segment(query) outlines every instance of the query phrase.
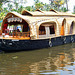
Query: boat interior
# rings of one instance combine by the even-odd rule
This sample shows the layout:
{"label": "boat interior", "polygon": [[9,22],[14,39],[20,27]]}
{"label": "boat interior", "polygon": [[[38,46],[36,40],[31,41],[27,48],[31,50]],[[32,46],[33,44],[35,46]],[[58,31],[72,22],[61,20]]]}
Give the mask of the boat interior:
{"label": "boat interior", "polygon": [[30,39],[30,29],[27,22],[26,23],[23,19],[16,17],[14,18],[8,18],[5,22],[3,27],[1,28],[3,28],[2,31],[2,36],[6,36],[4,37],[2,38],[4,39],[21,39],[19,40],[23,39],[21,40],[26,39]]}

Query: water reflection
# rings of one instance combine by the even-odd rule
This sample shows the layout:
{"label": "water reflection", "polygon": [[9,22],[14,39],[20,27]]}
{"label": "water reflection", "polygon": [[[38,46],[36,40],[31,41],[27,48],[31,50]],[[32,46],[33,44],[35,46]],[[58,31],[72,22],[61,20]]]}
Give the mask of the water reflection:
{"label": "water reflection", "polygon": [[75,43],[71,43],[73,44],[70,44],[59,46],[46,49],[43,49],[31,51],[18,52],[14,53],[4,53],[0,54],[0,75],[75,75]]}

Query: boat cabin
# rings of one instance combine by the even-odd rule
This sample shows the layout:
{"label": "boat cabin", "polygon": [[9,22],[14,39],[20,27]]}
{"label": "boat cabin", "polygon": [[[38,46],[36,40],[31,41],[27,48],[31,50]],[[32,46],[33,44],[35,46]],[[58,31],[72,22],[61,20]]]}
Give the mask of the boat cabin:
{"label": "boat cabin", "polygon": [[26,39],[42,39],[56,37],[60,36],[71,35],[75,34],[75,18],[74,20],[75,15],[66,13],[58,12],[52,9],[49,11],[45,11],[37,10],[34,12],[30,12],[25,10],[21,13],[23,14],[20,14],[16,12],[11,12],[6,15],[3,21],[1,28],[2,36],[4,36],[4,38],[17,39],[23,39],[21,40]]}
{"label": "boat cabin", "polygon": [[28,23],[24,20],[23,19],[16,16],[12,14],[12,15],[7,16],[4,20],[2,27],[2,31],[3,35],[5,35],[6,38],[10,37],[11,38],[20,38],[25,39],[23,38],[27,39],[25,38],[30,39],[30,29]]}

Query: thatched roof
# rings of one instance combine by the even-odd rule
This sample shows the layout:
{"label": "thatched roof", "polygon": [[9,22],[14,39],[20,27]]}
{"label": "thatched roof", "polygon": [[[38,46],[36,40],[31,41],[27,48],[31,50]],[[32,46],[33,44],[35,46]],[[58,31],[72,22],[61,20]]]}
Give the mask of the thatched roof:
{"label": "thatched roof", "polygon": [[38,9],[36,11],[32,12],[24,10],[22,13],[23,14],[20,14],[16,12],[11,12],[6,15],[3,21],[4,23],[5,19],[12,17],[12,15],[13,15],[20,18],[24,20],[29,24],[29,23],[38,22],[41,20],[46,20],[51,19],[49,20],[56,19],[60,18],[60,19],[64,18],[68,19],[72,18],[74,20],[75,15],[61,12],[56,11],[52,9],[49,11],[42,11]]}
{"label": "thatched roof", "polygon": [[44,13],[41,12],[37,10],[38,11],[33,12],[24,10],[22,13],[22,15],[33,16],[37,16],[35,15],[39,16],[43,15],[44,17]]}
{"label": "thatched roof", "polygon": [[69,19],[71,18],[73,21],[75,18],[74,19],[75,15],[71,14],[64,13],[55,11],[56,10],[51,9],[50,11],[45,11],[37,10],[34,12],[32,12],[24,10],[22,13],[22,15],[16,12],[11,12],[6,15],[3,21],[4,23],[5,19],[9,19],[8,18],[12,17],[12,15],[13,15],[20,18],[24,20],[29,24],[34,22],[38,22],[46,20],[59,19],[60,17],[60,19],[64,18]]}
{"label": "thatched roof", "polygon": [[54,16],[52,17],[57,16],[64,16],[75,17],[75,15],[70,13],[64,12],[59,12],[52,9],[49,11],[42,11],[38,9],[34,12],[24,10],[22,13],[22,15],[31,16]]}

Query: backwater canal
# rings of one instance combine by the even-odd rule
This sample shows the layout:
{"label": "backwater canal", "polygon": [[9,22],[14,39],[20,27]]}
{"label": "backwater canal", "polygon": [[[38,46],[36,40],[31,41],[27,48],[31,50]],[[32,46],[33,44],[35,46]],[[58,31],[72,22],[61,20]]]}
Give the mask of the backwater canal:
{"label": "backwater canal", "polygon": [[72,44],[68,44],[54,47],[50,48],[41,49],[37,50],[27,51],[16,52],[10,53],[3,53],[5,52],[0,53],[0,75],[75,75],[75,43],[70,43]]}

